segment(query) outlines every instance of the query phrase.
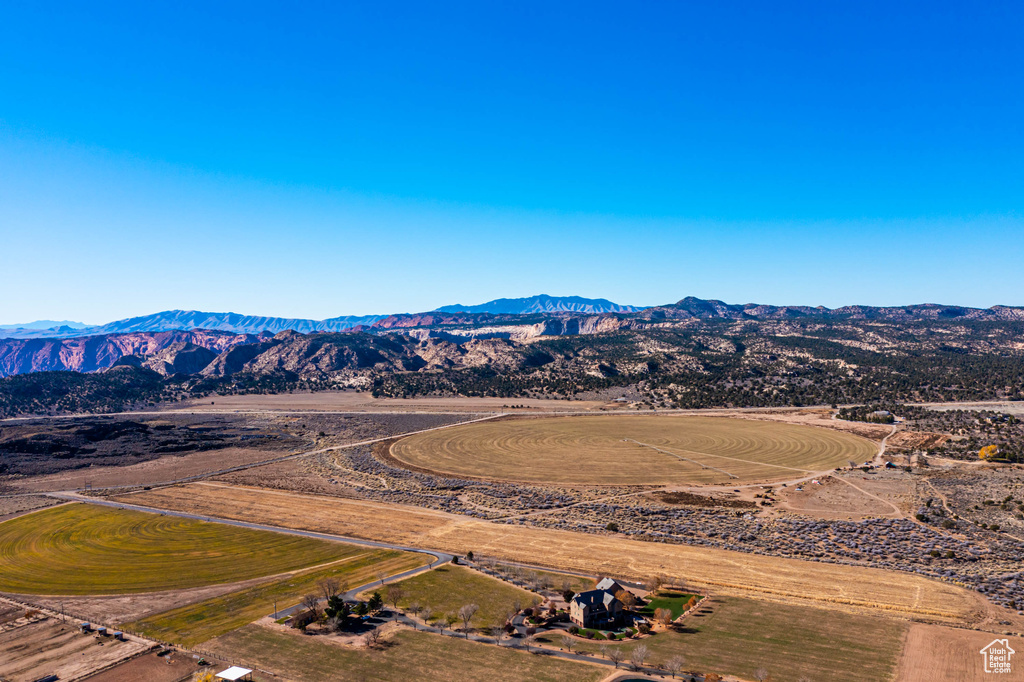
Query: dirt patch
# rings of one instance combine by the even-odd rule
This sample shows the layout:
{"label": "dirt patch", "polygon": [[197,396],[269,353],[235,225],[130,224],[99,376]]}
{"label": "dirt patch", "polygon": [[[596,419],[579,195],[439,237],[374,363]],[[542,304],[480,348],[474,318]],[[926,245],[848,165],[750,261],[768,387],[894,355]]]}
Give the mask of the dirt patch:
{"label": "dirt patch", "polygon": [[30,495],[28,496],[18,496],[14,497],[0,498],[0,522],[28,512],[64,503],[62,501],[54,498],[43,496]]}
{"label": "dirt patch", "polygon": [[72,622],[63,623],[53,618],[45,618],[0,633],[0,679],[16,682],[27,682],[51,674],[58,675],[59,679],[75,679],[140,653],[150,647],[149,643],[133,639],[123,642],[93,634],[83,634]]}
{"label": "dirt patch", "polygon": [[948,434],[925,432],[919,432],[899,431],[891,436],[887,442],[887,449],[916,450],[930,450],[938,447],[945,443],[952,437]]}
{"label": "dirt patch", "polygon": [[160,657],[155,652],[136,657],[109,669],[87,678],[88,682],[137,682],[142,679],[148,682],[178,682],[201,668],[190,655],[178,652],[174,652]]}
{"label": "dirt patch", "polygon": [[[888,503],[874,498],[862,491],[830,476],[817,479],[819,483],[806,482],[801,485],[777,489],[779,497],[778,507],[799,514],[826,519],[842,518],[847,519],[885,516],[890,517],[900,515]],[[865,481],[857,480],[858,488]]]}
{"label": "dirt patch", "polygon": [[736,499],[725,499],[699,495],[681,491],[662,491],[653,493],[652,497],[665,504],[707,507],[748,508],[755,508],[758,506],[753,501]]}
{"label": "dirt patch", "polygon": [[137,486],[154,485],[163,482],[179,480],[187,477],[212,473],[228,468],[255,463],[288,454],[288,451],[273,452],[246,448],[226,448],[221,450],[198,452],[183,455],[167,456],[128,466],[109,466],[91,467],[42,476],[13,480],[11,486],[19,490],[37,492],[121,486]]}
{"label": "dirt patch", "polygon": [[1007,639],[1011,648],[1018,652],[1011,660],[1011,674],[985,673],[984,659],[980,651],[996,637],[992,633],[952,628],[935,625],[913,624],[907,635],[904,648],[899,661],[897,677],[897,682],[933,682],[937,680],[955,680],[959,682],[982,682],[996,678],[1006,680],[1024,680],[1024,638],[999,636]]}

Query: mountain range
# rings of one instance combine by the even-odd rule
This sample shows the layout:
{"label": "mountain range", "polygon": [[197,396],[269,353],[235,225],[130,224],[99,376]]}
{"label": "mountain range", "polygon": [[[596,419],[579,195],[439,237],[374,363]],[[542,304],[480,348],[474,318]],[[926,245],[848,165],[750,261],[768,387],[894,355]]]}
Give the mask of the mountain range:
{"label": "mountain range", "polygon": [[[389,315],[342,316],[321,320],[244,315],[236,313],[216,313],[196,311],[170,310],[93,326],[68,321],[58,322],[43,320],[22,325],[0,326],[0,339],[59,338],[113,334],[200,329],[232,332],[242,334],[276,333],[290,329],[303,334],[317,332],[338,332],[369,327],[387,318],[414,317]],[[484,304],[469,306],[445,306],[430,312],[439,313],[459,312],[521,315],[530,314],[633,312],[642,308],[616,304],[605,299],[588,299],[574,296],[563,297],[539,296],[515,299],[498,299]]]}
{"label": "mountain range", "polygon": [[[340,357],[352,355],[357,366],[364,366],[370,356],[352,350],[346,336],[381,338],[380,344],[397,343],[405,348],[388,362],[394,370],[462,366],[482,352],[480,342],[499,340],[522,345],[526,358],[527,346],[545,338],[707,328],[716,337],[724,333],[718,330],[724,323],[789,322],[826,328],[825,336],[839,334],[844,325],[863,321],[856,334],[868,334],[878,323],[899,326],[939,323],[946,335],[959,324],[979,322],[1012,323],[1024,321],[1024,308],[1000,306],[984,309],[929,304],[899,307],[850,306],[836,309],[802,306],[739,305],[688,297],[673,304],[642,309],[618,305],[602,299],[538,296],[524,299],[501,299],[477,306],[450,306],[427,313],[333,318],[323,321],[187,311],[170,311],[78,330],[61,327],[45,331],[23,329],[0,340],[0,377],[44,371],[94,372],[125,364],[166,375],[228,376],[246,369],[273,372],[286,369],[290,376],[310,376],[308,368],[320,362],[318,353],[330,351],[325,366],[336,367]],[[304,344],[309,354],[284,365],[268,360],[283,352],[277,346],[289,347]],[[765,324],[764,329],[784,329],[772,333],[791,333],[785,328]],[[312,375],[324,378],[335,375],[317,370]],[[363,349],[367,341],[351,342]]]}
{"label": "mountain range", "polygon": [[[603,315],[628,316],[638,319],[791,319],[801,317],[903,321],[941,319],[998,320],[1024,320],[1024,307],[998,306],[986,309],[933,304],[887,307],[853,305],[832,309],[821,306],[779,306],[756,304],[727,304],[721,301],[687,297],[673,304],[650,307],[622,305],[603,299],[538,295],[526,298],[500,299],[477,305],[448,305],[425,313],[357,316],[341,316],[319,320],[177,310],[173,310],[91,326],[70,322],[39,321],[14,327],[0,327],[0,339],[62,339],[102,335],[195,330],[223,331],[238,334],[274,334],[289,330],[304,334],[320,332],[364,331],[460,325],[524,325],[527,318],[542,326],[529,336],[572,333],[571,317]],[[503,336],[516,335],[507,330],[493,332]]]}

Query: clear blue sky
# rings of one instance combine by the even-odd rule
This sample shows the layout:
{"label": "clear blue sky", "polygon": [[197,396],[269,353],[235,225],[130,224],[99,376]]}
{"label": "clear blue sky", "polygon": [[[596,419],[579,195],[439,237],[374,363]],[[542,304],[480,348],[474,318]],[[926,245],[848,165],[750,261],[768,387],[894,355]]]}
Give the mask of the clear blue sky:
{"label": "clear blue sky", "polygon": [[310,317],[417,310],[542,292],[602,297],[631,304],[659,304],[693,294],[738,303],[1024,305],[1024,6],[1019,3],[599,3],[172,3],[11,3],[0,9],[0,324],[47,318],[97,322],[174,308]]}

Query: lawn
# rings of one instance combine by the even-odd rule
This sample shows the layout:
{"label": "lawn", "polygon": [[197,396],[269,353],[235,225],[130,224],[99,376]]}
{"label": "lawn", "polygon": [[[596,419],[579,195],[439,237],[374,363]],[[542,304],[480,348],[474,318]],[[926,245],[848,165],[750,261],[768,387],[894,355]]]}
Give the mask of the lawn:
{"label": "lawn", "polygon": [[250,625],[210,642],[207,647],[247,666],[275,672],[279,676],[299,682],[320,682],[324,680],[351,681],[404,682],[408,680],[458,680],[462,682],[564,682],[596,682],[608,674],[606,669],[463,640],[407,630],[400,631],[380,650],[355,649],[322,642],[319,637],[274,631],[255,625]]}
{"label": "lawn", "polygon": [[695,595],[673,591],[661,591],[647,599],[647,605],[639,611],[645,616],[652,617],[657,609],[670,609],[673,620],[682,615],[685,605]]}
{"label": "lawn", "polygon": [[[523,608],[541,601],[537,595],[463,567],[452,565],[446,565],[433,570],[407,579],[399,583],[405,594],[398,604],[404,609],[414,602],[431,608],[435,616],[450,612],[455,613],[465,604],[475,604],[480,607],[471,623],[471,627],[482,628],[503,624],[505,614],[512,610],[512,605],[518,601]],[[382,596],[386,596],[386,590],[381,590]]]}
{"label": "lawn", "polygon": [[298,603],[305,594],[318,593],[318,582],[329,577],[337,579],[342,587],[358,585],[374,580],[378,571],[393,575],[425,564],[430,560],[427,555],[394,551],[366,551],[327,567],[310,570],[276,581],[272,581],[124,624],[124,628],[158,640],[192,646],[239,628],[273,612],[275,599],[280,610]]}
{"label": "lawn", "polygon": [[[660,633],[643,640],[650,650],[649,662],[662,662],[678,654],[685,656],[687,669],[733,675],[752,680],[755,669],[763,667],[771,673],[773,682],[795,682],[803,677],[834,682],[873,682],[892,678],[907,627],[906,623],[881,617],[848,614],[843,612],[785,605],[738,598],[712,598],[697,613],[686,617],[681,631]],[[598,652],[598,645],[581,642],[577,651]],[[616,644],[628,653],[637,642]]]}
{"label": "lawn", "polygon": [[78,595],[89,594],[118,594],[181,589],[253,579],[336,561],[365,551],[361,547],[151,513],[106,508],[87,504],[74,504],[41,510],[0,523],[0,590],[17,593]]}

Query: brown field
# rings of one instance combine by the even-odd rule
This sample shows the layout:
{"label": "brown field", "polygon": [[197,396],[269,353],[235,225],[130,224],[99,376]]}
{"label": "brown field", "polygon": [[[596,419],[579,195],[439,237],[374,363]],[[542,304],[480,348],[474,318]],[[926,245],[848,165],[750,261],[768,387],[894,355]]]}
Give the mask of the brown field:
{"label": "brown field", "polygon": [[988,674],[984,672],[983,658],[979,651],[997,636],[991,633],[914,623],[910,628],[902,654],[899,660],[897,682],[983,682],[994,679],[1007,680],[1024,680],[1024,637],[1007,637],[1011,648],[1018,653],[1011,658],[1012,674]]}
{"label": "brown field", "polygon": [[458,476],[549,484],[657,484],[724,483],[804,475],[833,468],[874,456],[878,448],[866,439],[835,431],[774,422],[691,416],[599,415],[505,420],[478,423],[405,437],[390,447],[393,458],[414,467]]}
{"label": "brown field", "polygon": [[981,596],[966,589],[914,575],[869,568],[809,562],[680,545],[647,543],[616,536],[603,536],[496,523],[400,505],[301,495],[285,492],[207,484],[192,484],[122,496],[125,502],[295,528],[347,535],[461,553],[471,550],[480,555],[595,574],[603,573],[626,578],[642,578],[659,572],[714,593],[871,612],[943,622],[967,623],[983,621],[990,608]]}
{"label": "brown field", "polygon": [[[292,630],[278,629],[251,624],[209,642],[207,648],[231,658],[241,659],[260,669],[274,672],[280,678],[302,682],[361,682],[365,680],[380,682],[406,682],[412,680],[427,680],[471,682],[598,682],[610,672],[603,667],[533,655],[520,651],[409,630],[405,628],[390,631],[385,646],[373,650],[345,646],[326,637],[306,636]],[[270,679],[265,675],[256,679]]]}
{"label": "brown field", "polygon": [[891,517],[903,518],[905,510],[896,502],[908,501],[913,504],[915,482],[890,480],[886,484],[878,485],[876,480],[862,480],[867,477],[852,477],[846,476],[856,487],[852,486],[833,476],[823,477],[820,485],[804,484],[802,491],[796,491],[795,487],[780,489],[780,508],[817,518],[840,519]]}
{"label": "brown field", "polygon": [[291,454],[287,451],[274,451],[233,447],[214,450],[164,456],[156,459],[127,466],[94,466],[45,475],[28,477],[12,482],[11,486],[22,492],[46,492],[85,488],[87,485],[96,488],[116,486],[140,486],[160,483],[218,471],[236,466],[252,464]]}
{"label": "brown field", "polygon": [[167,656],[159,657],[154,653],[139,656],[86,679],[90,682],[137,682],[141,680],[148,682],[180,682],[200,668],[196,661],[188,654],[176,652]]}
{"label": "brown field", "polygon": [[43,496],[29,495],[31,496],[23,496],[0,498],[0,522],[7,519],[38,509],[61,504],[61,500]]}
{"label": "brown field", "polygon": [[57,618],[49,618],[0,632],[0,680],[15,682],[29,682],[45,675],[56,674],[63,680],[77,678],[148,649],[149,644],[138,640],[119,642],[110,637],[100,638],[94,635],[80,633],[73,622],[62,623]]}

